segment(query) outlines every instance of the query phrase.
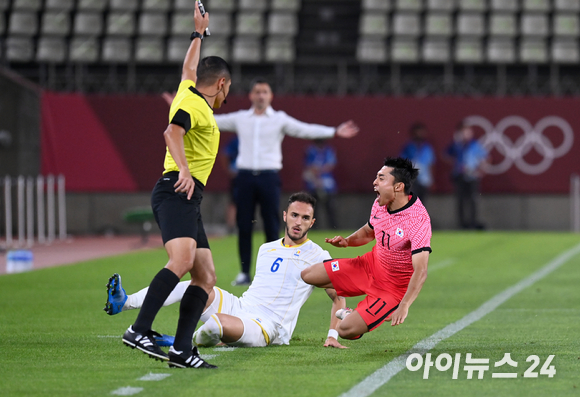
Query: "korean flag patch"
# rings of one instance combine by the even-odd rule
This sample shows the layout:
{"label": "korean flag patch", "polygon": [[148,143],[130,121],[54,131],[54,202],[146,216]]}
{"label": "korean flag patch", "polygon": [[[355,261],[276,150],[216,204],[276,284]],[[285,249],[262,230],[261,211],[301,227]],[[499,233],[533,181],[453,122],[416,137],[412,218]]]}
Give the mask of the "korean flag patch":
{"label": "korean flag patch", "polygon": [[333,272],[338,271],[339,269],[339,263],[338,261],[335,261],[331,262],[331,268]]}
{"label": "korean flag patch", "polygon": [[403,231],[401,228],[397,228],[396,233],[395,233],[398,237],[402,238],[404,236],[404,232]]}

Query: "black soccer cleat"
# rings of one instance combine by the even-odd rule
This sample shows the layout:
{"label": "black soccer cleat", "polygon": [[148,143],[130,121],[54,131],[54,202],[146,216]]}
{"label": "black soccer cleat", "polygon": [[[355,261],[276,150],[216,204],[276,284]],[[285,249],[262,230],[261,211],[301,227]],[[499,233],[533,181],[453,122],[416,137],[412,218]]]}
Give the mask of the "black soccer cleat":
{"label": "black soccer cleat", "polygon": [[136,348],[147,354],[152,358],[162,361],[166,361],[169,360],[169,356],[158,346],[155,340],[155,332],[150,330],[145,334],[138,333],[133,330],[131,325],[124,334],[122,340],[124,344],[134,349]]}
{"label": "black soccer cleat", "polygon": [[193,347],[192,352],[180,352],[175,350],[172,345],[169,350],[169,359],[168,366],[174,368],[201,368],[214,369],[219,367],[208,363],[200,357],[198,352],[197,347]]}

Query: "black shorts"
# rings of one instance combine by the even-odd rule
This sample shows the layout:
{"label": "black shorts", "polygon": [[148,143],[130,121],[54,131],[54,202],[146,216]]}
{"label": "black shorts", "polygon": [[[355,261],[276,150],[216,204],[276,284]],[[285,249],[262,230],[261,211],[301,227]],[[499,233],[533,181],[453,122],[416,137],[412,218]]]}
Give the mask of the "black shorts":
{"label": "black shorts", "polygon": [[197,248],[209,248],[208,240],[203,226],[200,208],[204,186],[201,182],[194,178],[195,186],[194,193],[189,201],[185,193],[176,193],[174,185],[178,179],[178,172],[168,172],[161,177],[156,184],[152,192],[151,203],[154,215],[162,234],[162,239],[164,244],[173,239],[185,237],[193,238],[197,244]]}

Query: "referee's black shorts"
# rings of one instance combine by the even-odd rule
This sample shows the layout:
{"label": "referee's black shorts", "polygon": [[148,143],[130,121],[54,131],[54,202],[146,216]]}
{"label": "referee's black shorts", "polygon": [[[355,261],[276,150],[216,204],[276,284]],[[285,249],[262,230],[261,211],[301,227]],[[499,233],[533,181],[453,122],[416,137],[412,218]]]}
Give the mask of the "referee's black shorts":
{"label": "referee's black shorts", "polygon": [[168,172],[161,177],[156,184],[153,190],[151,200],[152,207],[155,218],[161,230],[162,238],[164,244],[173,239],[185,237],[193,238],[197,244],[197,248],[209,248],[208,240],[203,225],[200,208],[204,186],[201,182],[194,178],[195,186],[194,192],[190,200],[187,199],[186,193],[176,193],[174,186],[178,179],[178,172]]}

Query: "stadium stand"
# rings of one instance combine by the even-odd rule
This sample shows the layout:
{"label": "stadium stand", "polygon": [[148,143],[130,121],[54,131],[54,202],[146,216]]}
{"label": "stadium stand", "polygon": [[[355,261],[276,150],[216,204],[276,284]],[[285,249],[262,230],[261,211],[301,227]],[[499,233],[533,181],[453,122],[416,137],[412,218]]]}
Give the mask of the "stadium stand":
{"label": "stadium stand", "polygon": [[[525,94],[528,88],[511,77],[527,72],[528,65],[536,65],[535,78],[553,83],[538,86],[552,87],[565,79],[568,92],[580,94],[580,71],[572,66],[578,62],[580,31],[580,2],[576,0],[360,0],[205,0],[205,7],[212,14],[211,37],[203,43],[202,55],[219,55],[232,63],[239,77],[232,88],[233,92],[243,92],[247,83],[257,74],[276,80],[274,85],[296,93],[321,93],[360,92],[356,80],[377,78],[374,89],[389,94],[393,89],[384,77],[400,74],[404,92],[412,94],[424,90],[428,75],[433,94],[450,91],[443,83],[448,73],[455,74],[453,91],[461,94],[469,75],[469,92],[489,93],[490,79],[502,69],[507,72],[505,92]],[[191,0],[0,0],[0,64],[15,70],[31,80],[55,90],[76,89],[70,81],[70,65],[82,71],[74,78],[88,91],[108,90],[112,86],[103,83],[113,72],[120,82],[114,90],[129,91],[131,85],[122,83],[129,74],[149,82],[145,91],[163,92],[176,82],[175,66],[182,61],[183,51],[187,48],[192,16]],[[285,73],[294,76],[289,83],[284,80]]]}

